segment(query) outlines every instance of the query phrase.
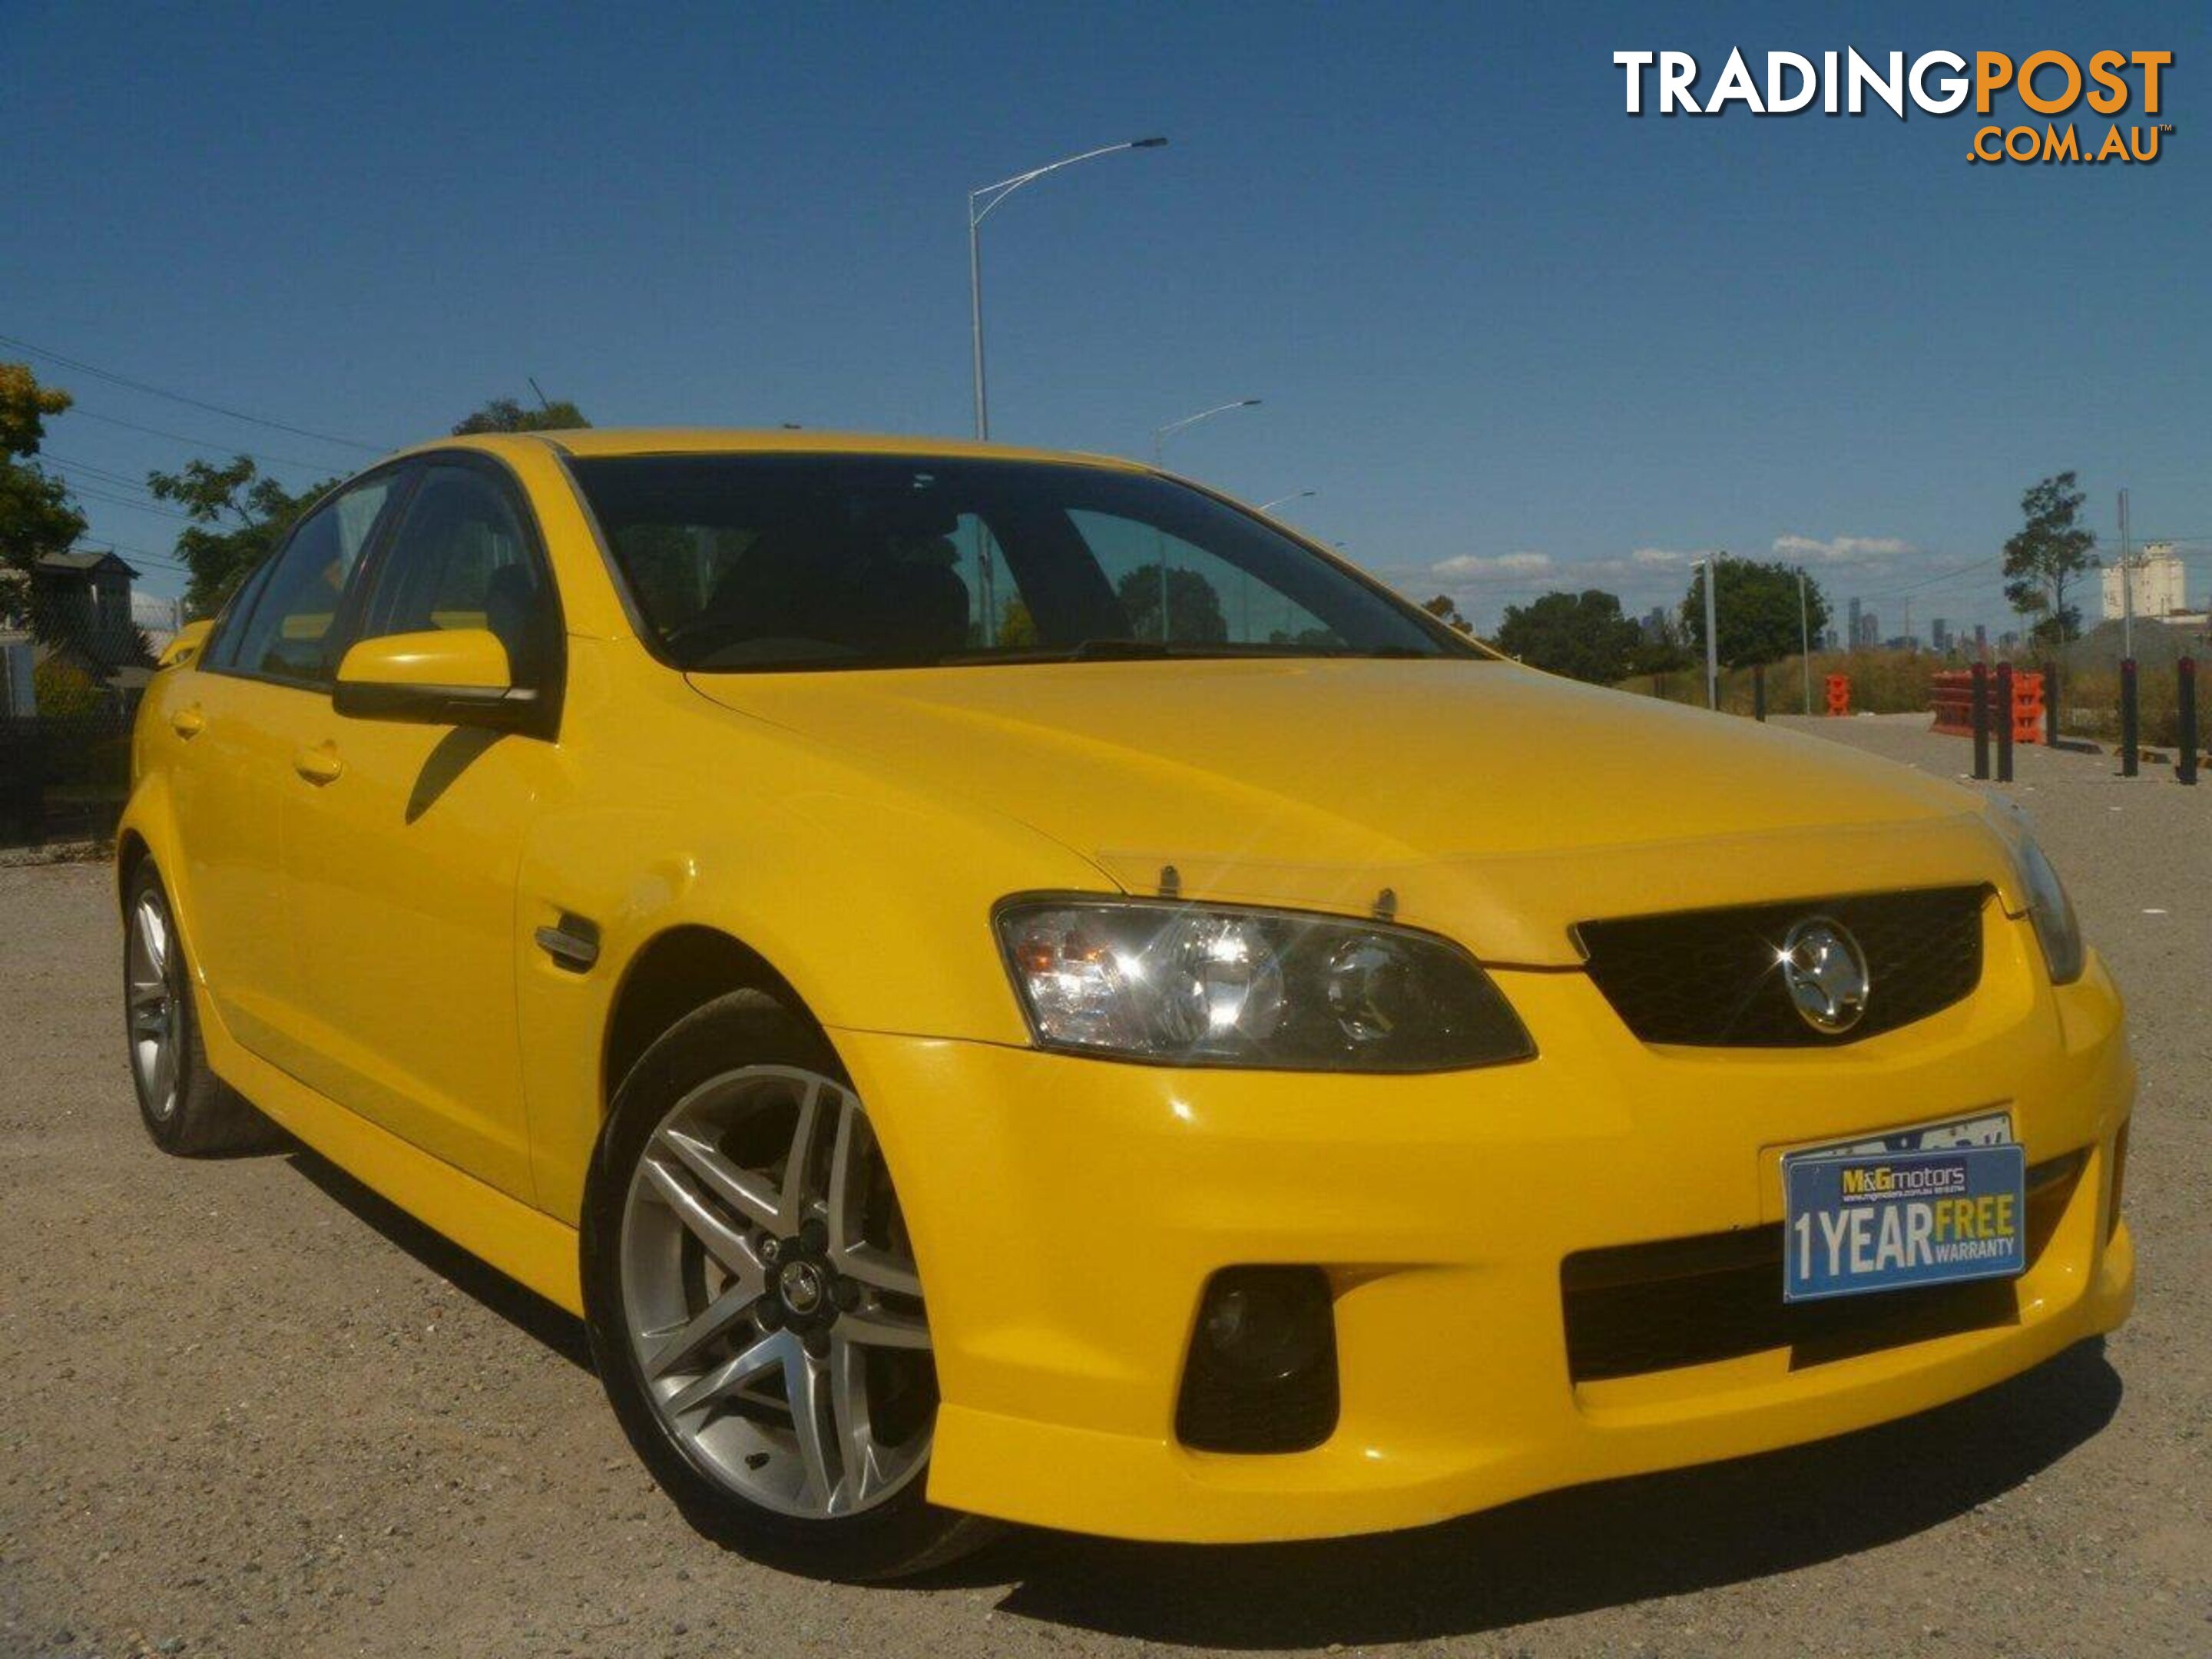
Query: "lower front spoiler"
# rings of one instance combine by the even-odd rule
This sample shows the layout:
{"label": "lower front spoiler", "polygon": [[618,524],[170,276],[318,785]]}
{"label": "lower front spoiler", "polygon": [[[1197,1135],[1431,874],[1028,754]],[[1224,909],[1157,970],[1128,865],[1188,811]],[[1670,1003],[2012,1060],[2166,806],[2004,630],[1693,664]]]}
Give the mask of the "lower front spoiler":
{"label": "lower front spoiler", "polygon": [[[940,1413],[929,1496],[948,1506],[1062,1529],[1163,1542],[1250,1542],[1348,1535],[1431,1524],[1561,1487],[1742,1456],[1845,1433],[1927,1410],[2000,1383],[2126,1320],[2135,1297],[2133,1244],[2124,1224],[2092,1255],[2093,1271],[2033,1291],[2023,1280],[2018,1324],[1961,1334],[1793,1372],[1787,1351],[1578,1387],[1553,1434],[1502,1445],[1482,1431],[1480,1401],[1462,1401],[1429,1443],[1381,1449],[1341,1434],[1312,1451],[1273,1457],[1194,1454],[1172,1442],[1088,1431],[947,1404]],[[2081,1205],[2068,1225],[2094,1224],[2098,1206]],[[1346,1322],[1357,1327],[1356,1291],[1338,1304]]]}

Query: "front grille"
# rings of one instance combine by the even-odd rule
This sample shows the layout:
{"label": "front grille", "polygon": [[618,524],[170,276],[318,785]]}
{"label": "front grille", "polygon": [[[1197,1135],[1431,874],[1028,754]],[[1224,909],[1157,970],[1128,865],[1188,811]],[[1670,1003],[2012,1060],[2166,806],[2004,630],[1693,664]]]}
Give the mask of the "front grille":
{"label": "front grille", "polygon": [[[1793,1370],[1959,1332],[2008,1325],[2018,1316],[2013,1279],[1987,1279],[1792,1304],[1783,1302],[1784,1232],[1779,1224],[1745,1231],[1577,1253],[1562,1264],[1562,1290],[1571,1376],[1577,1382],[1644,1374],[1788,1347]],[[2038,1261],[2074,1193],[2086,1156],[2078,1152],[2031,1167],[2027,1172],[2027,1261]]]}
{"label": "front grille", "polygon": [[[1593,981],[1637,1036],[1645,1042],[1715,1047],[1800,1047],[1856,1041],[1912,1023],[1964,999],[1978,986],[1982,969],[1982,910],[1988,888],[1955,887],[1694,911],[1581,923],[1577,929]],[[1869,989],[1864,1014],[1851,1030],[1834,1036],[1816,1030],[1798,1015],[1778,968],[1780,944],[1794,925],[1817,915],[1838,921],[1854,936],[1867,962]]]}

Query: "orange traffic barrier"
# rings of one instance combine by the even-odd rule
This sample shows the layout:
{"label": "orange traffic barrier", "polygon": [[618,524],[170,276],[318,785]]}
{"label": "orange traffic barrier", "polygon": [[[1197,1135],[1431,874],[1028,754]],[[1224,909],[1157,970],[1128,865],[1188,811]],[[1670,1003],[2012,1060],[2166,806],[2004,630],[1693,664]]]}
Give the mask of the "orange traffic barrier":
{"label": "orange traffic barrier", "polygon": [[2014,743],[2039,744],[2044,741],[2045,698],[2044,675],[2039,671],[2015,671],[2013,678],[2013,707],[2010,712]]}
{"label": "orange traffic barrier", "polygon": [[[2014,743],[2039,744],[2045,742],[2045,676],[2039,671],[2014,671],[2012,676],[2012,708],[2008,711],[1990,708],[1991,732],[1999,720],[2009,719]],[[1942,671],[1933,675],[1930,694],[1934,732],[1969,737],[1972,735],[1972,675],[1971,671]],[[1992,676],[1989,694],[1993,705],[1997,690]]]}
{"label": "orange traffic barrier", "polygon": [[1830,716],[1844,716],[1850,714],[1850,678],[1844,674],[1831,674],[1825,677],[1826,699],[1826,712]]}
{"label": "orange traffic barrier", "polygon": [[1938,672],[1933,675],[1930,698],[1935,717],[1932,730],[1937,732],[1964,736],[1972,736],[1972,672],[1963,670]]}

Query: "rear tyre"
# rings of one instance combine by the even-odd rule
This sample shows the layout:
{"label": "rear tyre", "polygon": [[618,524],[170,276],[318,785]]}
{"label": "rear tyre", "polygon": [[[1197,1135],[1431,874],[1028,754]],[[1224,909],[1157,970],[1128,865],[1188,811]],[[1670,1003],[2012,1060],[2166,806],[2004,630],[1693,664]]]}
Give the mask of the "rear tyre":
{"label": "rear tyre", "polygon": [[994,1523],[930,1504],[924,1495],[938,1397],[922,1287],[890,1175],[862,1105],[824,1036],[776,999],[743,990],[702,1006],[655,1041],[620,1085],[590,1168],[580,1233],[584,1299],[593,1357],[617,1414],[641,1459],[696,1528],[746,1555],[804,1574],[853,1581],[908,1577],[968,1553],[994,1535]]}
{"label": "rear tyre", "polygon": [[163,885],[150,859],[137,863],[127,883],[125,915],[124,985],[127,1051],[142,1119],[155,1144],[173,1155],[191,1157],[227,1155],[270,1149],[283,1139],[274,1125],[216,1077],[207,1061],[185,947]]}

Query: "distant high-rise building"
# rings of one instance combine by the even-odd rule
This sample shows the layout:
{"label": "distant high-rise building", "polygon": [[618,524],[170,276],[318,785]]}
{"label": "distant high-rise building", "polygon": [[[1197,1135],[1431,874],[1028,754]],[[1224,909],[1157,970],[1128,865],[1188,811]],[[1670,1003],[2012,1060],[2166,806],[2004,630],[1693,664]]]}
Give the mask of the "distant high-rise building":
{"label": "distant high-rise building", "polygon": [[1881,636],[1878,615],[1871,611],[1861,611],[1856,618],[1853,644],[1856,648],[1870,648],[1881,643]]}
{"label": "distant high-rise building", "polygon": [[1641,619],[1641,631],[1645,642],[1652,644],[1664,643],[1670,636],[1670,621],[1668,608],[1663,605],[1654,605]]}
{"label": "distant high-rise building", "polygon": [[1988,645],[1986,624],[1977,622],[1973,628],[1974,649],[1978,656],[1986,656]]}
{"label": "distant high-rise building", "polygon": [[1939,654],[1947,654],[1951,646],[1951,635],[1947,619],[1938,617],[1931,621],[1930,639],[1932,648]]}
{"label": "distant high-rise building", "polygon": [[1849,602],[1846,635],[1849,648],[1857,648],[1863,642],[1862,612],[1862,601],[1855,596]]}

